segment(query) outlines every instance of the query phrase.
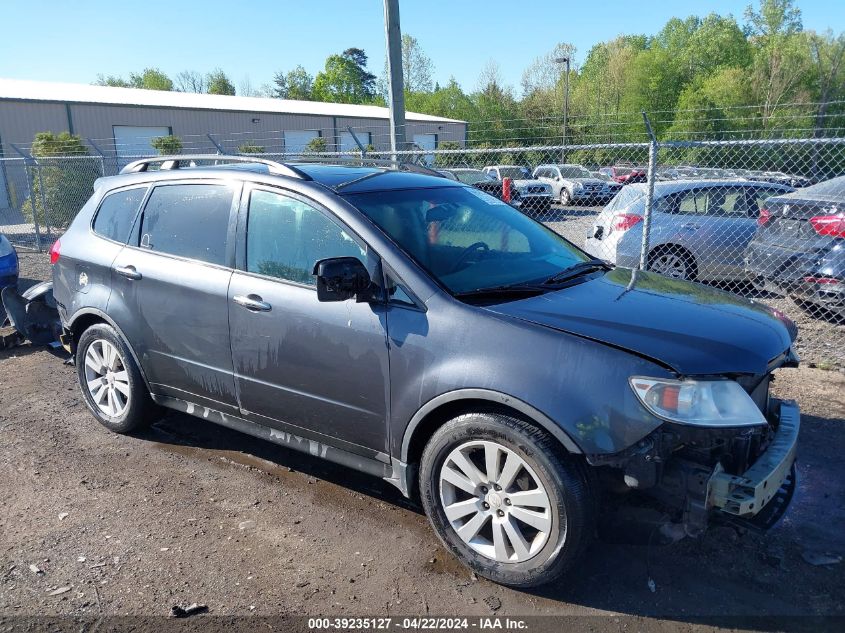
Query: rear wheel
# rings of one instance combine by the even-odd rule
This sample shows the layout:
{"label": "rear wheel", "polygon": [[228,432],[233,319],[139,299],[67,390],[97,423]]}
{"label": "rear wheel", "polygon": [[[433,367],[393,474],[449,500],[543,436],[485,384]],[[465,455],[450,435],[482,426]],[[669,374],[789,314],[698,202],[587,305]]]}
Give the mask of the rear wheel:
{"label": "rear wheel", "polygon": [[420,481],[422,501],[434,529],[445,546],[475,572],[498,583],[516,587],[530,587],[548,583],[561,576],[579,556],[592,535],[592,503],[584,470],[547,433],[521,420],[497,413],[471,413],[455,418],[439,429],[430,440],[423,454]]}
{"label": "rear wheel", "polygon": [[649,257],[648,264],[648,270],[674,279],[689,280],[695,279],[696,273],[696,269],[694,259],[690,253],[684,249],[679,247],[662,247],[652,251]]}
{"label": "rear wheel", "polygon": [[79,383],[87,406],[101,424],[114,432],[127,433],[147,425],[155,408],[136,364],[128,348],[114,329],[106,324],[96,324],[85,330],[79,338],[75,358]]}

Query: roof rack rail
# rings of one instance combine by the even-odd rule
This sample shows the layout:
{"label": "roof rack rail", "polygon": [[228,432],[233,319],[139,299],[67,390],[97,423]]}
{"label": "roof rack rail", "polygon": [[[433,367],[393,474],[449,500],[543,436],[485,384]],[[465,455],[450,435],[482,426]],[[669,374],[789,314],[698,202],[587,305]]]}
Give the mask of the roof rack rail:
{"label": "roof rack rail", "polygon": [[203,154],[188,154],[180,155],[161,156],[136,160],[121,168],[120,173],[136,173],[148,171],[150,165],[160,164],[159,170],[173,170],[182,168],[182,163],[195,163],[199,161],[211,161],[215,164],[224,163],[236,163],[259,164],[266,165],[271,173],[304,180],[312,180],[311,176],[293,166],[263,158],[239,155]]}
{"label": "roof rack rail", "polygon": [[324,164],[336,164],[351,163],[356,166],[371,167],[392,167],[399,171],[405,171],[443,177],[441,173],[430,167],[418,163],[388,159],[376,159],[367,157],[351,156],[332,156],[324,157],[307,155],[299,158],[294,162],[299,163]]}

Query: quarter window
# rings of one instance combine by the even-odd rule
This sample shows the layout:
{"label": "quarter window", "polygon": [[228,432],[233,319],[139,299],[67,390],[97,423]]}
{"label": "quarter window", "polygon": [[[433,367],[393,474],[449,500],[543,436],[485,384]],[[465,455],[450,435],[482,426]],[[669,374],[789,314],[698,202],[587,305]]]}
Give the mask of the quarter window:
{"label": "quarter window", "polygon": [[314,286],[317,281],[312,273],[314,265],[317,261],[325,258],[349,256],[356,257],[366,264],[366,252],[352,237],[348,232],[314,207],[292,198],[268,191],[256,190],[251,193],[249,202],[246,255],[247,271]]}
{"label": "quarter window", "polygon": [[227,185],[187,184],[159,186],[154,189],[144,209],[141,231],[141,246],[157,252],[161,252],[221,265],[226,264],[226,251],[228,228],[234,190]]}
{"label": "quarter window", "polygon": [[115,192],[108,195],[103,199],[94,221],[93,230],[98,234],[109,239],[123,243],[127,241],[134,220],[148,187],[136,187]]}

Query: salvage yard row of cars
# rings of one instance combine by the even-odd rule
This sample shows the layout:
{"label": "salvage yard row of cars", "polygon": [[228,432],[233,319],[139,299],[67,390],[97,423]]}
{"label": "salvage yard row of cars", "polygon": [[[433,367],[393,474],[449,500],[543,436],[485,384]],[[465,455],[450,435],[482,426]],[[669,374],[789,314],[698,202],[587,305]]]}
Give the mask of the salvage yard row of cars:
{"label": "salvage yard row of cars", "polygon": [[[672,278],[708,282],[751,282],[762,289],[770,288],[786,292],[804,306],[845,318],[845,208],[845,180],[840,177],[811,186],[808,178],[778,172],[684,167],[673,167],[660,171],[655,185],[648,258],[648,269]],[[503,178],[511,178],[510,203],[530,214],[550,210],[552,200],[566,206],[577,204],[605,204],[587,233],[583,247],[591,255],[631,269],[639,265],[646,197],[645,171],[637,167],[612,167],[593,172],[577,164],[541,164],[527,177],[527,168],[511,165],[487,166],[483,170],[468,168],[443,169],[440,173],[503,198]]]}

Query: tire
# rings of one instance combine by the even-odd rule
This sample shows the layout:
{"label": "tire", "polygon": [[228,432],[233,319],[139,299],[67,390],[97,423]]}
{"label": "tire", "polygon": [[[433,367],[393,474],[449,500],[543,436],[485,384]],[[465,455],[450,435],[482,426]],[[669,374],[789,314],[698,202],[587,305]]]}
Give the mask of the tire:
{"label": "tire", "polygon": [[[80,387],[86,404],[96,419],[108,429],[117,433],[126,434],[148,425],[156,409],[139,370],[129,349],[114,329],[108,324],[95,324],[84,331],[78,341],[75,360]],[[100,387],[88,385],[100,380]],[[99,358],[102,362],[99,367],[95,367]]]}
{"label": "tire", "polygon": [[567,187],[562,187],[559,196],[559,201],[562,206],[567,206],[571,205],[571,196],[566,188]]}
{"label": "tire", "polygon": [[[465,414],[451,420],[436,431],[423,451],[420,475],[420,490],[423,506],[436,533],[446,548],[478,575],[507,586],[525,588],[551,583],[565,573],[582,553],[594,532],[593,514],[595,506],[585,466],[570,456],[557,441],[545,432],[519,419],[497,413],[480,412]],[[493,476],[488,476],[487,457],[496,454]],[[467,476],[468,464],[476,463],[476,471]],[[528,518],[534,526],[522,521]]]}
{"label": "tire", "polygon": [[648,271],[657,273],[674,279],[683,280],[695,280],[696,276],[696,265],[693,256],[685,249],[681,247],[660,247],[655,249],[649,254],[648,263]]}

